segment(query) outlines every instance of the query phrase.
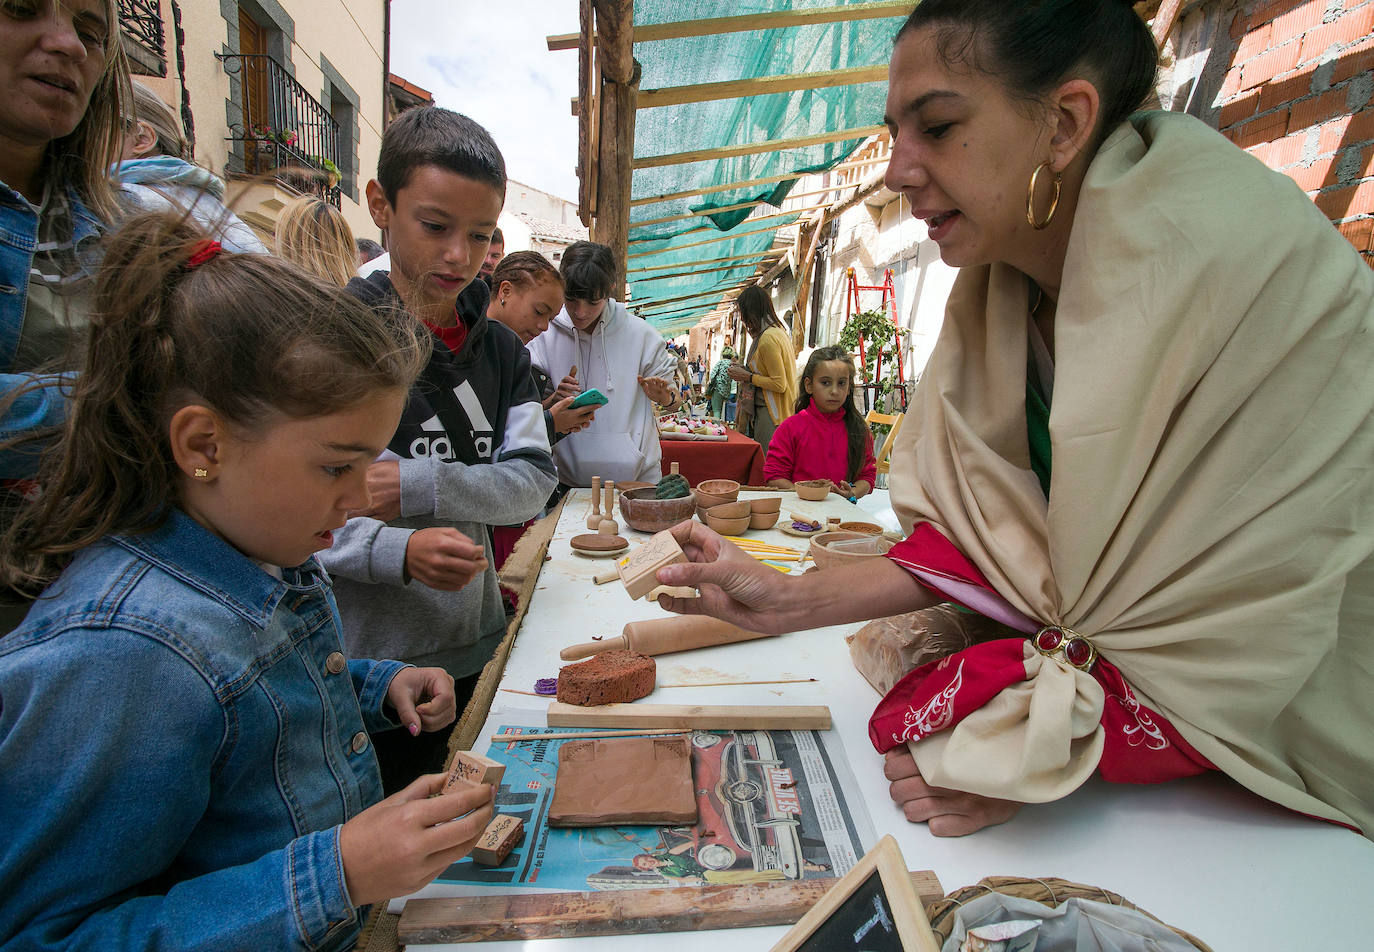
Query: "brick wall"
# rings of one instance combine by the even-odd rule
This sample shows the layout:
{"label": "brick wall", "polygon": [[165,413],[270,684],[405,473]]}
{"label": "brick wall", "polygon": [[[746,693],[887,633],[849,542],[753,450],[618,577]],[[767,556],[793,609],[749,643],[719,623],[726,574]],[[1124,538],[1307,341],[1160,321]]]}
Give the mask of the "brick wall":
{"label": "brick wall", "polygon": [[1374,267],[1374,0],[1254,0],[1225,11],[1234,48],[1215,100],[1215,123],[1222,133],[1273,168],[1290,175]]}

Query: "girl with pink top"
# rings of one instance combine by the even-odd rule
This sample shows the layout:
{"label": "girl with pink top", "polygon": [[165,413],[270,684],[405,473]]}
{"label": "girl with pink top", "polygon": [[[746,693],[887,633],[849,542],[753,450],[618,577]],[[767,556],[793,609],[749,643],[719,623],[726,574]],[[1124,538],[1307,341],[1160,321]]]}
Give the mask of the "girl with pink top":
{"label": "girl with pink top", "polygon": [[814,350],[803,372],[803,386],[793,414],[780,423],[768,448],[763,477],[771,488],[792,489],[795,482],[817,479],[830,479],[833,491],[852,501],[871,492],[876,474],[872,435],[855,403],[852,383],[855,375],[852,357],[842,347],[832,346]]}

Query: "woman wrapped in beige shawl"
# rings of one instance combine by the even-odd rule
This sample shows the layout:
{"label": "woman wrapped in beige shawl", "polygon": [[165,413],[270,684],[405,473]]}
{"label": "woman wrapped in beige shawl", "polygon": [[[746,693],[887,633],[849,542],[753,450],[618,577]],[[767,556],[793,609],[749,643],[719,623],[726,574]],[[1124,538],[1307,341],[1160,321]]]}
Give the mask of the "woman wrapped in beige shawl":
{"label": "woman wrapped in beige shawl", "polygon": [[1298,188],[1187,115],[1131,112],[1153,86],[1154,42],[1127,2],[1099,0],[1066,17],[1059,2],[924,0],[897,38],[887,108],[894,149],[886,181],[908,199],[948,263],[961,266],[941,332],[892,459],[892,500],[910,535],[879,568],[836,569],[792,579],[759,567],[699,526],[677,530],[694,563],[662,570],[661,582],[701,587],[702,599],[664,601],[673,611],[706,611],[756,630],[779,631],[891,615],[951,599],[1005,623],[1026,637],[986,642],[912,672],[884,699],[870,726],[898,801],[936,834],[961,834],[1011,817],[1019,803],[1062,798],[1097,770],[1109,780],[1159,780],[1217,768],[1269,801],[1374,835],[1374,717],[1368,688],[1374,655],[1374,275]]}

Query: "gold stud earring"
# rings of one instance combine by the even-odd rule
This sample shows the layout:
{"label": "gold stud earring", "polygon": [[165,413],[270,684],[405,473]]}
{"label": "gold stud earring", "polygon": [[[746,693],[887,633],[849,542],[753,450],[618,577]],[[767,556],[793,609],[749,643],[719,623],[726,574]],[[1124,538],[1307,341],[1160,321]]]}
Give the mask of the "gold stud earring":
{"label": "gold stud earring", "polygon": [[201,468],[196,468],[194,471],[194,476],[197,478],[203,478],[208,477],[209,473],[207,469]]}

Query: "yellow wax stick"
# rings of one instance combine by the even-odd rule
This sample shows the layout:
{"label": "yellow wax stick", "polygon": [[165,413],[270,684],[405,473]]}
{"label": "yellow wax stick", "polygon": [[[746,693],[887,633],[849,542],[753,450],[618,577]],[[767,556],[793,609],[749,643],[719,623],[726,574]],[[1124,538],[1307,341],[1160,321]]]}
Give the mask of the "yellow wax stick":
{"label": "yellow wax stick", "polygon": [[801,554],[795,554],[791,555],[783,554],[757,553],[747,553],[757,560],[770,560],[782,562],[799,562],[802,558]]}

